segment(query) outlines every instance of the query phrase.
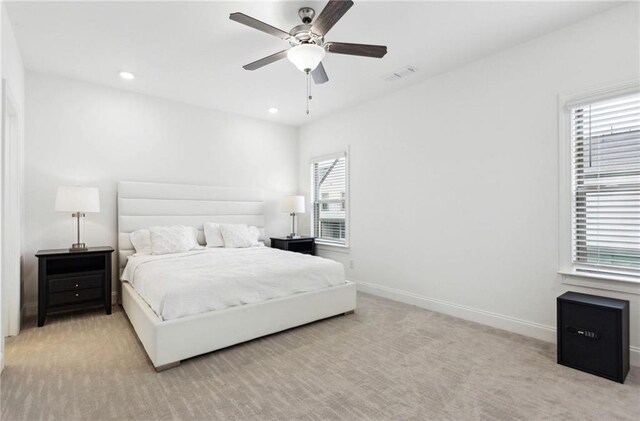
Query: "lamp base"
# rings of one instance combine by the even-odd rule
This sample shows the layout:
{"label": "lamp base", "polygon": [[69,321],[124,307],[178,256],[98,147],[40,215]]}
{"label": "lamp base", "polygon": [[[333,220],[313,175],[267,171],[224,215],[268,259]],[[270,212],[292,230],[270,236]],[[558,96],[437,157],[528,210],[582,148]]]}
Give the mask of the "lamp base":
{"label": "lamp base", "polygon": [[87,251],[88,249],[85,243],[74,243],[69,249],[70,252],[80,252]]}

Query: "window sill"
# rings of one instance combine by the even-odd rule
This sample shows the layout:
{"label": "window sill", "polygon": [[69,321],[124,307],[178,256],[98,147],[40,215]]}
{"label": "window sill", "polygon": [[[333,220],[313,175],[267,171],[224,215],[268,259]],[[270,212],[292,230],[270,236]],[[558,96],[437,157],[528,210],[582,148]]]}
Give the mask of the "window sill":
{"label": "window sill", "polygon": [[318,250],[334,252],[345,253],[349,253],[351,248],[347,245],[342,245],[327,243],[320,242],[316,241],[316,247]]}
{"label": "window sill", "polygon": [[640,295],[640,280],[634,278],[621,276],[598,274],[583,273],[570,270],[562,270],[557,272],[561,275],[562,283],[566,284],[598,289],[621,292],[636,295]]}

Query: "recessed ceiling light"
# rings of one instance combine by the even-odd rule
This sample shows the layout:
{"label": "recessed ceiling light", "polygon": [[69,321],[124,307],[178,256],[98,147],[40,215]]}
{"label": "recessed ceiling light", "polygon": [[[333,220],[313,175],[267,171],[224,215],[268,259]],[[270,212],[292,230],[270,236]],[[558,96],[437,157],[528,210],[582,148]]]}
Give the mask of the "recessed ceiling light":
{"label": "recessed ceiling light", "polygon": [[272,107],[268,109],[268,112],[272,114],[274,114],[278,113],[278,108]]}
{"label": "recessed ceiling light", "polygon": [[124,71],[119,72],[119,74],[120,77],[127,80],[131,80],[135,79],[135,77],[132,73]]}

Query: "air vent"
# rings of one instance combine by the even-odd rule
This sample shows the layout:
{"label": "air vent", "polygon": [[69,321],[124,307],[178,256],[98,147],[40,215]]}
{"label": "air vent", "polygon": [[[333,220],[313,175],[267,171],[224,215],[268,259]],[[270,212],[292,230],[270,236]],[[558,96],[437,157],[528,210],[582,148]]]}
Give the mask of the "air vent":
{"label": "air vent", "polygon": [[417,70],[415,67],[411,66],[406,66],[400,69],[399,69],[388,75],[383,76],[383,80],[390,82],[390,81],[394,81],[407,77],[415,73]]}

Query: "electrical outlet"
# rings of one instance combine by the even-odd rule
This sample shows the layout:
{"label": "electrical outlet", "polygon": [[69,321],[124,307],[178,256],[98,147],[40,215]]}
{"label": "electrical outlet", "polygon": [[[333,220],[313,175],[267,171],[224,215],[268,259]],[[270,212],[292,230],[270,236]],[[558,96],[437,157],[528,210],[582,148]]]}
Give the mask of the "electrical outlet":
{"label": "electrical outlet", "polygon": [[354,261],[355,260],[351,259],[349,261],[349,267],[350,269],[354,269]]}

